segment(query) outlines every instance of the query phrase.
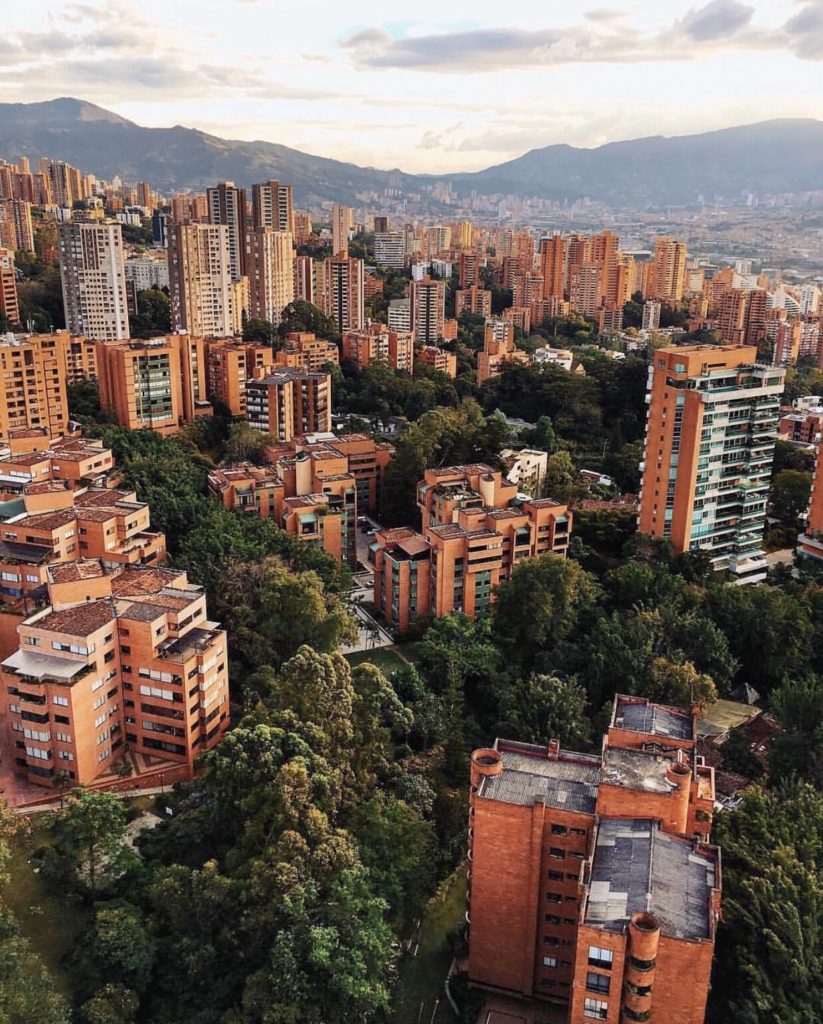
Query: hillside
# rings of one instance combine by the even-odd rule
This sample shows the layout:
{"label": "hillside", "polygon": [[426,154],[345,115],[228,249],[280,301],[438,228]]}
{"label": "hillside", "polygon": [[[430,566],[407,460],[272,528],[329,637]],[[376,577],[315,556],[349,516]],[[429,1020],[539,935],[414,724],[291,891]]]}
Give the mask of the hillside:
{"label": "hillside", "polygon": [[[772,193],[813,190],[823,188],[823,121],[797,119],[772,121],[689,136],[648,138],[607,144],[590,150],[557,144],[529,151],[521,157],[478,172],[436,176],[451,181],[459,192],[510,193],[573,201],[583,196],[617,205],[693,204],[698,198],[735,197],[745,192]],[[169,128],[146,128],[83,100],[65,98],[34,104],[0,104],[0,156],[10,160],[48,155],[109,179],[116,175],[129,181],[148,180],[163,193],[182,188],[200,189],[225,178],[246,186],[258,181],[276,177],[293,185],[300,204],[332,200],[354,203],[358,192],[383,190],[388,184],[419,188],[434,179],[355,165],[312,155],[273,142],[228,140],[179,125]]]}

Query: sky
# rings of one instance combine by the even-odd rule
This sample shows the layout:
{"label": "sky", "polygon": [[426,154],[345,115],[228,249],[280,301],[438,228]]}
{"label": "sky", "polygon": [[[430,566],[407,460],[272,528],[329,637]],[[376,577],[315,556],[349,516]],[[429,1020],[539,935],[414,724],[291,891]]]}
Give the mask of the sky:
{"label": "sky", "polygon": [[584,0],[416,0],[395,5],[365,0],[99,0],[95,3],[31,0],[23,4],[4,3],[0,22],[0,102],[27,102],[69,95],[88,100],[147,126],[187,125],[231,139],[265,139],[316,154],[371,166],[435,173],[477,169],[511,159],[532,148],[561,142],[586,147],[641,136],[686,134],[777,117],[818,117],[823,83],[823,0],[712,0],[694,5],[677,0],[640,0],[611,7]]}

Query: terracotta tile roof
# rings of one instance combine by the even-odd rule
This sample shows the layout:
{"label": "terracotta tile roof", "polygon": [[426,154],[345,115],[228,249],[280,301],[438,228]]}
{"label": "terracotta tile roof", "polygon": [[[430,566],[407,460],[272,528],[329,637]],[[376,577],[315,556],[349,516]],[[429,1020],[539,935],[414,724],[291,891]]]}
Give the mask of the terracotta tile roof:
{"label": "terracotta tile roof", "polygon": [[30,625],[38,629],[80,636],[88,636],[104,627],[115,619],[115,610],[113,602],[105,598],[58,611],[53,611]]}

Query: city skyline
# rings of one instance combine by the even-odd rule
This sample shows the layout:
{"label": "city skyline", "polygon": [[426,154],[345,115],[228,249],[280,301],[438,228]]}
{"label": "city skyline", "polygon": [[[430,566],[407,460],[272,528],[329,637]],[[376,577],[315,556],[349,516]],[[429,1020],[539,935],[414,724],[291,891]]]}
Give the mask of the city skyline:
{"label": "city skyline", "polygon": [[[235,139],[262,139],[365,165],[434,172],[478,169],[555,142],[588,147],[641,136],[687,134],[776,117],[815,116],[819,60],[823,58],[823,7],[817,2],[745,5],[734,0],[712,0],[705,4],[639,2],[627,10],[573,3],[553,12],[518,13],[516,24],[486,2],[456,5],[446,14],[429,0],[416,5],[414,18],[387,19],[357,0],[340,9],[320,0],[303,4],[304,19],[284,21],[258,0],[236,0],[231,5],[147,2],[138,16],[115,0],[100,8],[36,0],[32,9],[7,11],[0,101],[23,102],[74,94],[151,127],[183,124]],[[209,14],[232,12],[220,22],[219,48]]]}

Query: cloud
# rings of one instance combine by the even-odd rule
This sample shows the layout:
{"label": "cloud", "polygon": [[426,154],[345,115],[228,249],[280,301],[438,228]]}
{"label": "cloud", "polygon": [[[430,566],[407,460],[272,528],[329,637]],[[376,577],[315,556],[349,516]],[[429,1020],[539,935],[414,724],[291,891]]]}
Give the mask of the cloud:
{"label": "cloud", "polygon": [[610,23],[624,19],[628,16],[628,12],[620,9],[612,8],[596,8],[582,12],[583,16],[588,20],[597,23]]}
{"label": "cloud", "polygon": [[395,38],[384,29],[376,27],[362,29],[341,41],[339,46],[350,54],[355,65],[364,68],[459,73],[591,63],[617,63],[697,60],[711,52],[781,50],[809,60],[823,59],[823,0],[803,0],[803,9],[779,28],[766,30],[753,24],[754,7],[735,0],[711,0],[706,4],[692,9],[666,29],[650,33],[627,23],[623,10],[599,7],[583,12],[588,24],[532,30],[504,27]]}

